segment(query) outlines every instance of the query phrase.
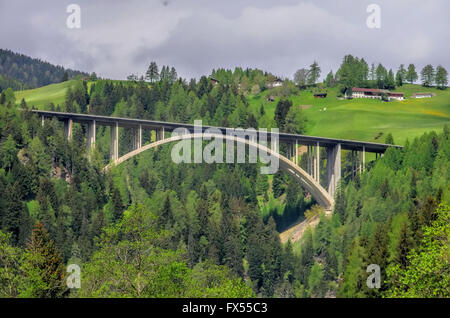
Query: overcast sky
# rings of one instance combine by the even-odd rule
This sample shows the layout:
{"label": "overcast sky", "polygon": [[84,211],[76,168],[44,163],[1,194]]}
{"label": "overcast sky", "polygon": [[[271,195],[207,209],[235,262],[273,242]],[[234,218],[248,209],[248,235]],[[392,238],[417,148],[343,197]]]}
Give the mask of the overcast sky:
{"label": "overcast sky", "polygon": [[[420,70],[425,64],[442,65],[450,71],[449,49],[450,45],[450,0],[295,0],[141,0],[130,1],[62,0],[0,0],[0,47],[43,59],[53,63],[115,79],[123,79],[131,73],[143,74],[151,60],[161,65],[175,66],[179,75],[187,78],[210,74],[212,68],[256,67],[273,73],[279,76],[292,78],[294,72],[299,68],[308,66],[316,59],[322,69],[322,77],[331,70],[336,71],[345,53],[365,58],[368,63],[381,62],[387,67],[396,70],[401,63],[405,64],[414,63]],[[70,3],[77,3],[81,9],[81,29],[69,29],[66,25],[67,16],[66,9]],[[381,29],[367,28],[367,6],[373,3],[381,7]]]}

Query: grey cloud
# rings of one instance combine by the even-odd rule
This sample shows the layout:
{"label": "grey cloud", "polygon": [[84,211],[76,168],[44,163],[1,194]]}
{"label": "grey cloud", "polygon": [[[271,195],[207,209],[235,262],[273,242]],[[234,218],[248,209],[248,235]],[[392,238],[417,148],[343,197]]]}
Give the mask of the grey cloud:
{"label": "grey cloud", "polygon": [[[1,46],[55,63],[113,78],[124,78],[131,73],[143,73],[151,60],[176,67],[180,75],[187,77],[209,74],[212,68],[256,67],[290,78],[297,68],[308,66],[314,60],[318,60],[324,76],[330,69],[336,70],[343,56],[349,53],[365,58],[369,62],[381,62],[390,68],[396,69],[400,63],[414,63],[421,68],[425,63],[441,64],[449,68],[448,50],[450,41],[448,33],[449,25],[448,15],[450,4],[447,0],[399,0],[395,1],[383,0],[300,1],[290,0],[279,1],[259,0],[225,1],[197,0],[169,0],[166,6],[162,0],[146,1],[99,1],[78,0],[49,1],[20,1],[0,2],[0,28],[5,31],[0,33]],[[76,2],[82,7],[82,28],[78,30],[68,30],[65,25],[67,4]],[[380,30],[368,29],[365,24],[367,4],[377,2],[382,8],[382,26]]]}

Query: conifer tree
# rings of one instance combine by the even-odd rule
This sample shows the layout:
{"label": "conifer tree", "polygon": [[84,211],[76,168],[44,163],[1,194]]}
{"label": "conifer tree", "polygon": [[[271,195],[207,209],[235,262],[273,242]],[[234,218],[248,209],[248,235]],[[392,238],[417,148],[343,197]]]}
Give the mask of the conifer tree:
{"label": "conifer tree", "polygon": [[173,224],[174,220],[172,211],[171,206],[169,194],[167,194],[164,200],[162,208],[160,211],[158,221],[158,226],[164,228],[170,228]]}
{"label": "conifer tree", "polygon": [[112,194],[111,200],[112,200],[114,215],[114,220],[116,220],[117,221],[121,216],[124,208],[122,198],[120,192],[117,188],[114,188]]}
{"label": "conifer tree", "polygon": [[30,242],[27,247],[22,270],[26,273],[26,277],[21,288],[21,296],[27,297],[48,298],[62,297],[66,290],[65,279],[65,271],[62,257],[50,237],[47,231],[40,222],[35,224],[32,232]]}
{"label": "conifer tree", "polygon": [[427,64],[422,70],[421,73],[421,77],[422,85],[425,86],[430,86],[434,83],[435,77],[435,72],[433,67],[431,64]]}
{"label": "conifer tree", "polygon": [[149,66],[146,73],[146,79],[148,80],[152,83],[159,80],[159,74],[158,67],[156,63],[157,62],[152,61]]}

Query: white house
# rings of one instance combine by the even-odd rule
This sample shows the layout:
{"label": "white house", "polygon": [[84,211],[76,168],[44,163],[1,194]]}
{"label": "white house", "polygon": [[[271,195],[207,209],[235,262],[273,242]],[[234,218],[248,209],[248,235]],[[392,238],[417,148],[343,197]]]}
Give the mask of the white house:
{"label": "white house", "polygon": [[433,93],[416,93],[414,94],[413,94],[412,98],[430,98],[436,95]]}
{"label": "white house", "polygon": [[391,92],[388,90],[365,88],[352,87],[352,93],[351,97],[354,98],[363,98],[378,99],[382,99],[383,94],[387,95],[388,100],[396,99],[397,100],[404,100],[404,94],[400,92]]}
{"label": "white house", "polygon": [[279,78],[277,78],[272,82],[268,83],[267,86],[269,88],[279,87],[282,86],[283,82],[284,81]]}

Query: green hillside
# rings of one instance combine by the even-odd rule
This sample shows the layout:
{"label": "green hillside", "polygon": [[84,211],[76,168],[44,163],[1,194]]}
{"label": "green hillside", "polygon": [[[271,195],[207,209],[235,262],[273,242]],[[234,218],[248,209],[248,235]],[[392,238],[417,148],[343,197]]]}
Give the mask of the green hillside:
{"label": "green hillside", "polygon": [[32,106],[33,105],[39,109],[45,109],[51,101],[56,105],[58,104],[62,104],[64,101],[67,89],[71,86],[77,81],[71,80],[65,82],[54,84],[49,85],[33,89],[20,91],[15,91],[16,102],[20,103],[24,98],[28,105]]}
{"label": "green hillside", "polygon": [[[431,130],[441,130],[444,124],[450,122],[450,90],[441,90],[408,84],[396,89],[405,93],[406,100],[402,101],[384,102],[377,100],[360,99],[346,100],[337,100],[337,88],[328,89],[328,98],[320,99],[314,98],[311,90],[301,91],[299,95],[289,97],[295,107],[302,107],[308,119],[307,134],[312,135],[379,142],[383,142],[386,133],[392,133],[397,144],[402,144],[407,140]],[[46,86],[34,89],[15,92],[17,104],[24,98],[28,105],[43,109],[52,101],[55,105],[62,104],[69,86],[74,85],[75,80]],[[267,101],[267,96],[272,94],[271,89],[256,95],[248,95],[249,107],[254,113],[258,113],[262,104],[266,113],[259,121],[260,127],[269,127],[274,126],[273,118],[276,105],[280,98],[279,96],[272,102]],[[410,96],[416,92],[429,92],[435,93],[436,97],[421,99],[411,99]]]}
{"label": "green hillside", "polygon": [[[335,137],[380,142],[384,141],[384,134],[392,133],[397,144],[403,144],[407,138],[418,136],[427,131],[442,129],[444,124],[450,122],[450,90],[443,91],[433,88],[425,88],[419,85],[405,85],[395,90],[405,92],[406,100],[402,101],[384,102],[377,100],[360,99],[346,100],[337,100],[337,88],[328,89],[328,96],[323,99],[314,99],[312,91],[302,91],[299,95],[289,97],[295,107],[302,107],[308,119],[307,134],[328,137]],[[262,104],[266,113],[260,121],[267,125],[274,125],[273,118],[276,105],[280,98],[278,97],[272,102],[267,101],[267,96],[273,93],[269,90],[257,95],[248,97],[249,104],[254,113],[258,113]],[[433,98],[419,99],[409,99],[413,93],[431,91],[437,95]]]}

